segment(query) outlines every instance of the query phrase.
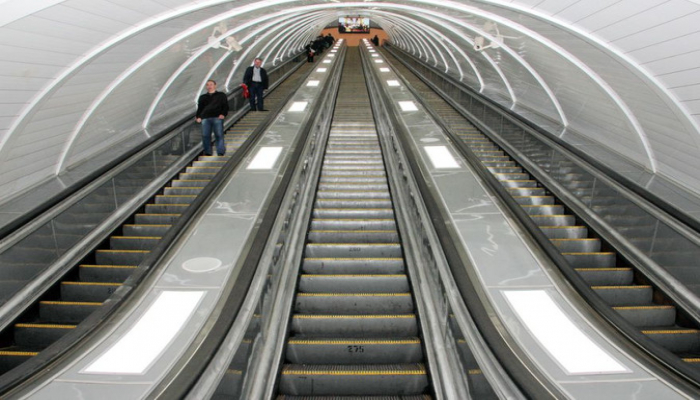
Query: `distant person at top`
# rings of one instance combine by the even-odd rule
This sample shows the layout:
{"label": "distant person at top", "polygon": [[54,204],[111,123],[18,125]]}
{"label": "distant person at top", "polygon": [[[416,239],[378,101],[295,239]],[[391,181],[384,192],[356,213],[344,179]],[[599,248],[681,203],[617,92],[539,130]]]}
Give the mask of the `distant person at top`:
{"label": "distant person at top", "polygon": [[371,39],[372,43],[376,46],[379,46],[379,39],[377,35],[376,35]]}
{"label": "distant person at top", "polygon": [[325,43],[327,48],[331,47],[335,42],[335,39],[330,32],[324,37]]}
{"label": "distant person at top", "polygon": [[264,101],[263,97],[264,91],[268,89],[268,84],[269,84],[267,72],[262,66],[262,59],[258,58],[255,58],[254,65],[247,68],[244,75],[243,81],[248,87],[250,92],[250,96],[249,98],[251,111],[267,111],[264,107]]}
{"label": "distant person at top", "polygon": [[224,93],[216,91],[216,82],[213,80],[207,80],[206,85],[207,93],[200,96],[198,100],[198,106],[196,114],[196,122],[202,124],[202,137],[204,152],[207,156],[212,155],[211,140],[212,129],[215,132],[217,153],[220,156],[225,155],[226,148],[223,136],[223,122],[229,110],[227,97]]}

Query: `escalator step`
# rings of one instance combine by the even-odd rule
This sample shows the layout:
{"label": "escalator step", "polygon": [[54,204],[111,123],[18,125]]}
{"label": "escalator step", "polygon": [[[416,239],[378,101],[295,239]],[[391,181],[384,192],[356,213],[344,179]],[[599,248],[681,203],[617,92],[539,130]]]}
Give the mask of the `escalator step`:
{"label": "escalator step", "polygon": [[322,258],[312,258],[310,257],[303,260],[303,272],[310,274],[398,274],[404,272],[405,268],[403,258],[399,257],[389,257],[349,258],[336,257]]}
{"label": "escalator step", "polygon": [[340,198],[343,199],[361,199],[365,198],[372,199],[389,199],[390,195],[388,190],[339,190],[327,191],[323,190],[316,193],[317,199],[325,199],[323,200]]}
{"label": "escalator step", "polygon": [[295,310],[300,313],[323,314],[321,313],[341,315],[347,314],[351,315],[362,314],[385,314],[391,312],[402,314],[412,312],[414,308],[412,298],[410,293],[298,293],[295,302]]}
{"label": "escalator step", "polygon": [[579,238],[586,238],[588,235],[588,229],[584,226],[541,226],[539,227],[548,238],[553,239],[561,239],[566,238],[570,239]]}
{"label": "escalator step", "polygon": [[95,282],[118,283],[124,282],[134,271],[138,266],[99,265],[79,265],[79,277],[82,282]]}
{"label": "escalator step", "polygon": [[135,215],[135,223],[145,225],[171,225],[177,221],[182,214],[177,213],[165,214],[150,214],[140,213]]}
{"label": "escalator step", "polygon": [[396,224],[394,219],[313,219],[311,222],[311,229],[314,230],[365,230],[372,230],[376,231],[381,230],[396,230]]}
{"label": "escalator step", "polygon": [[198,195],[157,195],[155,198],[155,204],[191,204]]}
{"label": "escalator step", "polygon": [[572,253],[596,253],[601,251],[601,243],[600,239],[594,238],[580,238],[570,239],[550,239],[551,243],[561,252]]}
{"label": "escalator step", "polygon": [[394,339],[340,339],[336,338],[328,339],[320,338],[312,339],[295,337],[288,340],[286,355],[288,362],[295,364],[382,364],[415,363],[421,362],[423,358],[421,342],[418,338]]}
{"label": "escalator step", "polygon": [[652,302],[653,290],[651,286],[647,285],[634,285],[632,286],[592,286],[591,288],[605,301],[612,306],[639,306],[650,305]]}
{"label": "escalator step", "polygon": [[564,214],[565,210],[563,206],[554,204],[547,205],[520,205],[527,214],[532,216],[539,215],[559,215]]}
{"label": "escalator step", "polygon": [[676,317],[676,307],[669,305],[655,305],[651,306],[640,306],[618,307],[612,307],[616,311],[628,321],[632,324],[639,327],[656,327],[671,326],[675,323]]}
{"label": "escalator step", "polygon": [[342,208],[337,209],[327,208],[328,209],[315,208],[313,211],[313,218],[336,219],[358,219],[373,218],[384,219],[393,218],[394,214],[392,208],[371,209],[369,208],[364,209]]}
{"label": "escalator step", "polygon": [[530,215],[530,218],[539,226],[571,226],[575,224],[575,217],[572,215]]}
{"label": "escalator step", "polygon": [[677,353],[692,353],[697,354],[700,350],[700,331],[696,329],[670,328],[672,329],[648,329],[642,330],[642,333],[672,352]]}
{"label": "escalator step", "polygon": [[407,276],[402,274],[389,275],[317,275],[305,274],[301,276],[299,283],[299,291],[304,292],[308,292],[357,293],[361,292],[372,293],[380,293],[384,292],[399,293],[407,292],[410,290]]}
{"label": "escalator step", "polygon": [[633,281],[634,276],[631,268],[577,268],[575,269],[588,284],[592,286],[615,286],[624,285],[622,286],[630,285]]}
{"label": "escalator step", "polygon": [[295,314],[292,319],[292,330],[295,334],[310,337],[328,337],[342,332],[343,337],[414,337],[418,335],[418,328],[415,314],[377,315],[317,315]]}
{"label": "escalator step", "polygon": [[181,214],[190,204],[147,204],[145,207],[145,212],[149,214],[175,214],[173,213]]}
{"label": "escalator step", "polygon": [[284,366],[281,373],[280,392],[287,394],[302,395],[412,395],[422,394],[428,387],[427,373],[424,364],[363,365],[307,365],[289,364]]}
{"label": "escalator step", "polygon": [[390,199],[372,199],[364,198],[362,199],[317,199],[315,203],[315,207],[325,209],[340,209],[344,208],[351,209],[373,209],[390,208],[392,204]]}
{"label": "escalator step", "polygon": [[22,351],[17,351],[5,350],[0,352],[0,373],[3,373],[12,369],[16,367],[35,356],[39,354],[38,352]]}
{"label": "escalator step", "polygon": [[172,225],[170,224],[124,224],[123,227],[123,232],[124,236],[152,236],[162,237]]}
{"label": "escalator step", "polygon": [[85,302],[103,302],[113,294],[122,284],[116,283],[83,282],[61,282],[61,297],[64,301]]}
{"label": "escalator step", "polygon": [[162,237],[136,236],[112,236],[110,239],[110,247],[114,250],[150,250],[157,245],[161,238]]}
{"label": "escalator step", "polygon": [[305,255],[310,258],[345,258],[349,257],[368,258],[395,258],[402,257],[402,249],[400,243],[308,243],[305,247]]}
{"label": "escalator step", "polygon": [[307,239],[309,243],[389,243],[398,242],[399,238],[397,230],[311,230],[308,235]]}
{"label": "escalator step", "polygon": [[52,324],[30,323],[20,323],[14,325],[14,340],[16,345],[28,349],[41,349],[46,347],[56,341],[76,327],[76,325]]}
{"label": "escalator step", "polygon": [[56,323],[79,323],[102,305],[102,303],[96,302],[78,302],[56,301],[40,301],[39,312],[40,318],[43,322]]}
{"label": "escalator step", "polygon": [[512,196],[520,205],[554,205],[554,196]]}
{"label": "escalator step", "polygon": [[179,179],[171,181],[172,187],[205,187],[212,179]]}
{"label": "escalator step", "polygon": [[146,250],[97,250],[95,253],[97,264],[104,265],[138,265],[150,252]]}
{"label": "escalator step", "polygon": [[584,253],[562,252],[562,254],[573,268],[587,268],[591,267],[612,268],[616,266],[616,253],[612,252],[598,252]]}

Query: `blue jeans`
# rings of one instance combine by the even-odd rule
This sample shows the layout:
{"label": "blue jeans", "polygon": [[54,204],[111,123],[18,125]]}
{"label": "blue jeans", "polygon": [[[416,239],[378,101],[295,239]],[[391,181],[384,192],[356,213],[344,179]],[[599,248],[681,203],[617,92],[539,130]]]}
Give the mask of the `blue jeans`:
{"label": "blue jeans", "polygon": [[[257,83],[253,82],[249,88],[250,95],[249,99],[250,103],[251,111],[260,111],[264,110],[264,104],[263,93],[264,89],[262,84]],[[255,104],[257,99],[257,105]]]}
{"label": "blue jeans", "polygon": [[211,140],[212,128],[216,138],[217,154],[221,156],[225,154],[226,150],[223,134],[223,120],[217,117],[213,118],[208,118],[202,119],[202,138],[205,155],[212,155]]}

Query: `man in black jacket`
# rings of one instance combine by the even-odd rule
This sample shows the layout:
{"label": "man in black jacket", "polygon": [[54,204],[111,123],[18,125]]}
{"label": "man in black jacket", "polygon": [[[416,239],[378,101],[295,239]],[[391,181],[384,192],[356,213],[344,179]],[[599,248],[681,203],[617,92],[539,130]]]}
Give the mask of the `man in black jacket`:
{"label": "man in black jacket", "polygon": [[248,86],[250,93],[250,98],[249,96],[251,111],[268,111],[264,109],[263,91],[268,89],[268,78],[266,70],[262,66],[262,59],[256,58],[254,61],[254,65],[247,68],[245,72],[243,82]]}
{"label": "man in black jacket", "polygon": [[196,116],[196,122],[202,124],[202,138],[205,155],[212,155],[211,140],[211,134],[213,129],[216,139],[217,154],[221,156],[225,155],[226,148],[223,136],[223,122],[229,110],[227,97],[224,93],[216,91],[216,82],[213,80],[208,80],[206,84],[207,93],[200,96],[198,100],[198,106]]}

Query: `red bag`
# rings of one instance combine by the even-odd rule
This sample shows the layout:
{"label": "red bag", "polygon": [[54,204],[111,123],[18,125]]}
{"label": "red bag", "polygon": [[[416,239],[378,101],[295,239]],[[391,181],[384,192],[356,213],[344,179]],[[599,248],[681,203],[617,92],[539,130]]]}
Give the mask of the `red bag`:
{"label": "red bag", "polygon": [[250,96],[249,90],[247,85],[243,83],[239,86],[241,86],[243,91],[242,93],[244,98],[248,99]]}

